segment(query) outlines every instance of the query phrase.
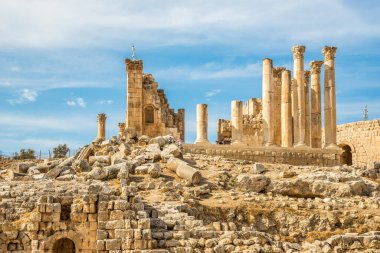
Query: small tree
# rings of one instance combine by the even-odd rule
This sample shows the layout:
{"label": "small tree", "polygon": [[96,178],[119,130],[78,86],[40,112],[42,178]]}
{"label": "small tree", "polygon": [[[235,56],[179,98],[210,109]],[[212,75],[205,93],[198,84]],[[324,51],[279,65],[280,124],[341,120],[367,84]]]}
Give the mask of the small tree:
{"label": "small tree", "polygon": [[53,148],[53,155],[54,153],[53,157],[56,158],[62,158],[66,157],[66,156],[69,151],[69,149],[67,145],[65,144],[59,144],[57,147]]}
{"label": "small tree", "polygon": [[31,149],[26,149],[28,150],[22,149],[20,151],[19,158],[22,159],[34,159],[36,158],[35,153],[35,151]]}

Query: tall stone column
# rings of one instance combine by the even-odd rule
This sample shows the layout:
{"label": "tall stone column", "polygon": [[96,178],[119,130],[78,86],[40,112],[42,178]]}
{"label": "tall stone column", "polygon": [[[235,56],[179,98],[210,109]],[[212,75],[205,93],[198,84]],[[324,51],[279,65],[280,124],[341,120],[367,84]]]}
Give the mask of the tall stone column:
{"label": "tall stone column", "polygon": [[324,61],[310,61],[311,77],[311,148],[322,148],[322,124],[321,103],[321,75],[320,77],[321,71],[321,67]]}
{"label": "tall stone column", "polygon": [[282,70],[282,75],[281,82],[282,80],[281,91],[281,146],[284,147],[292,147],[293,145],[292,126],[292,115],[291,92],[291,74],[289,70],[284,70],[283,72]]}
{"label": "tall stone column", "polygon": [[124,136],[125,127],[125,123],[118,123],[118,134],[119,138],[123,138]]}
{"label": "tall stone column", "polygon": [[242,142],[243,128],[243,108],[242,101],[235,100],[231,102],[231,133],[232,131],[231,140],[231,144],[241,144]]}
{"label": "tall stone column", "polygon": [[272,60],[267,58],[263,59],[263,71],[262,90],[263,94],[262,96],[263,102],[263,106],[262,110],[263,114],[263,144],[266,146],[270,146],[274,145],[274,117],[273,84],[273,75]]}
{"label": "tall stone column", "polygon": [[298,106],[298,142],[294,144],[297,147],[302,147],[306,146],[305,141],[305,102],[304,79],[304,58],[305,46],[301,45],[297,45],[292,48],[294,63],[294,78],[296,79],[297,83]]}
{"label": "tall stone column", "polygon": [[336,99],[335,76],[335,70],[334,61],[335,55],[337,48],[330,46],[326,46],[322,49],[322,53],[324,56],[324,117],[325,115],[324,123],[325,129],[324,127],[325,133],[325,148],[338,148],[337,144],[336,133]]}
{"label": "tall stone column", "polygon": [[196,144],[209,144],[208,135],[207,133],[208,129],[208,108],[207,104],[197,104],[197,137],[195,143]]}
{"label": "tall stone column", "polygon": [[98,136],[96,137],[103,139],[101,140],[105,140],[106,121],[106,114],[102,113],[99,113],[97,118],[98,126]]}
{"label": "tall stone column", "polygon": [[294,79],[292,79],[291,82],[291,100],[292,120],[292,129],[293,141],[293,145],[295,145],[299,140],[299,128],[298,105],[298,96],[297,89],[298,91],[297,85],[297,81]]}
{"label": "tall stone column", "polygon": [[185,109],[178,109],[178,124],[179,136],[183,143],[185,140]]}
{"label": "tall stone column", "polygon": [[311,126],[310,125],[310,91],[309,93],[310,85],[310,71],[304,71],[304,80],[305,100],[305,144],[308,146],[310,146],[311,140],[311,135],[310,130]]}
{"label": "tall stone column", "polygon": [[273,121],[274,131],[274,143],[279,146],[281,146],[281,123],[282,125],[281,118],[281,98],[282,80],[281,82],[282,76],[282,71],[286,70],[285,69],[284,67],[275,67],[277,68],[273,68],[273,84],[274,94],[273,98],[274,106],[273,112],[274,111]]}

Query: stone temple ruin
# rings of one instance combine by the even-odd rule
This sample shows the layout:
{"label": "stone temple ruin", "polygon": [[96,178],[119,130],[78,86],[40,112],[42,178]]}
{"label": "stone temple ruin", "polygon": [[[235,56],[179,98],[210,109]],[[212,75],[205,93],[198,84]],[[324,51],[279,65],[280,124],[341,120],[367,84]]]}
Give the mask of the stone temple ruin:
{"label": "stone temple ruin", "polygon": [[[322,253],[355,252],[378,253],[380,248],[380,163],[364,166],[340,165],[340,156],[347,151],[335,148],[323,148],[319,142],[322,137],[311,129],[310,145],[305,139],[306,127],[289,128],[285,135],[273,125],[279,119],[269,112],[279,104],[269,98],[273,97],[267,88],[271,87],[271,60],[264,60],[264,82],[267,86],[263,100],[250,99],[244,108],[241,101],[232,101],[231,122],[222,121],[220,127],[230,131],[230,145],[210,145],[207,134],[208,114],[206,105],[197,105],[197,139],[195,144],[177,145],[174,140],[184,136],[184,111],[175,114],[169,107],[164,93],[159,91],[151,75],[142,75],[142,60],[126,60],[128,75],[128,98],[126,123],[119,123],[119,134],[108,139],[105,135],[106,114],[98,114],[98,137],[70,158],[22,161],[0,160],[0,252],[21,253],[256,253],[272,252],[277,253]],[[338,127],[338,138],[353,150],[351,159],[378,159],[376,144],[379,121],[368,121],[363,123],[352,123]],[[280,115],[287,115],[287,120],[281,120],[281,126],[294,124],[291,115],[296,115],[296,121],[308,113],[291,114],[290,73],[284,69],[281,76],[288,104]],[[370,153],[365,155],[363,146],[369,140],[374,146]],[[324,142],[333,147],[335,135],[330,132]],[[334,118],[335,102],[326,107]],[[360,127],[365,133],[351,133]],[[284,147],[273,146],[280,141]],[[308,147],[316,142],[318,147]]]}

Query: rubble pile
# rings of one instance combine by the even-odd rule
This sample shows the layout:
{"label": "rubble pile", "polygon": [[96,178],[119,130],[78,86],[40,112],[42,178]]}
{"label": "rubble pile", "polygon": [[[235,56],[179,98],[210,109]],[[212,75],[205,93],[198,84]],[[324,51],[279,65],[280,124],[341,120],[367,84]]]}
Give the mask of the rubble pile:
{"label": "rubble pile", "polygon": [[125,140],[114,137],[105,141],[98,139],[83,148],[74,156],[69,158],[40,161],[17,162],[0,169],[0,252],[52,252],[69,241],[82,252],[158,252],[205,252],[210,253],[257,252],[380,252],[380,206],[379,165],[369,168],[342,166],[328,167],[263,164],[250,161],[229,159],[216,156],[184,154],[171,135],[152,138],[146,136],[134,137]]}

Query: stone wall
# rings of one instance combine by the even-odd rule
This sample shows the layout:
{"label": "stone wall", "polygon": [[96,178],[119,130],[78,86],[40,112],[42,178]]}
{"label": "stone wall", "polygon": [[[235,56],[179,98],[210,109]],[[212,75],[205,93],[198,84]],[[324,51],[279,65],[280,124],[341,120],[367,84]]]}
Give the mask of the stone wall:
{"label": "stone wall", "polygon": [[236,145],[232,146],[226,145],[207,145],[185,144],[184,149],[186,153],[197,154],[201,154],[221,156],[229,158],[254,161],[256,162],[271,163],[280,163],[294,165],[307,165],[330,166],[341,165],[341,150],[329,149],[293,148],[271,147],[253,147],[242,145]]}
{"label": "stone wall", "polygon": [[139,136],[146,135],[153,137],[169,134],[171,134],[177,138],[181,137],[181,139],[185,139],[185,113],[184,109],[179,109],[177,113],[170,107],[166,96],[164,90],[158,88],[158,84],[155,80],[152,74],[147,74],[143,73],[143,61],[126,59],[127,79],[127,101],[126,124],[126,128],[133,128]]}
{"label": "stone wall", "polygon": [[380,119],[368,121],[361,121],[340,125],[338,126],[337,131],[337,142],[340,147],[344,149],[348,148],[352,155],[352,164],[360,166],[365,165],[372,167],[374,161],[380,161]]}

